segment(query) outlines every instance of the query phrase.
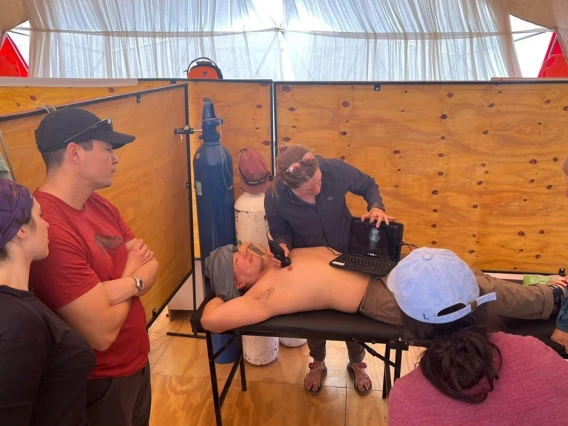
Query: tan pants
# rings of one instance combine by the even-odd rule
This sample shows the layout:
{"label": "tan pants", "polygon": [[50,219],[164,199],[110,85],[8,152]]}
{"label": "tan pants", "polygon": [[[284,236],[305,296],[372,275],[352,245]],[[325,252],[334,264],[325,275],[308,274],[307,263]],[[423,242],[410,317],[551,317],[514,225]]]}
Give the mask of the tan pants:
{"label": "tan pants", "polygon": [[[554,307],[552,290],[549,286],[543,285],[526,286],[506,281],[489,276],[480,271],[473,269],[475,275],[482,294],[496,292],[497,300],[486,305],[497,315],[520,319],[548,319],[551,315]],[[360,304],[359,313],[379,321],[394,324],[401,324],[400,310],[393,295],[387,287],[385,282],[387,278],[371,277],[365,294]]]}

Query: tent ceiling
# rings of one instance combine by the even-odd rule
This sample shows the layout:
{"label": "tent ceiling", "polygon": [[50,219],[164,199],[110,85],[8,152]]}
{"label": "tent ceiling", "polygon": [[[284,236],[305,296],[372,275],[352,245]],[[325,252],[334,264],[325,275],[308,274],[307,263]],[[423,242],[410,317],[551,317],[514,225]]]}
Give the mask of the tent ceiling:
{"label": "tent ceiling", "polygon": [[[568,3],[564,0],[507,0],[510,8],[510,13],[519,18],[547,28],[553,28],[558,27],[565,28],[566,23],[562,21],[568,17]],[[0,0],[0,33],[7,31],[28,20],[27,14],[23,5],[24,0]]]}

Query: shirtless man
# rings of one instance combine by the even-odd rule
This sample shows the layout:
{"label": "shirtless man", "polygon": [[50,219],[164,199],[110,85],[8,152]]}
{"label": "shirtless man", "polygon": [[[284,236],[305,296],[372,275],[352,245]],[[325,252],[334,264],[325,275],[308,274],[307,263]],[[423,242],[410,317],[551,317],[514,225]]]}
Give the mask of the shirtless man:
{"label": "shirtless man", "polygon": [[[201,322],[205,329],[216,333],[263,321],[274,316],[304,311],[331,309],[348,313],[360,313],[376,320],[394,324],[401,324],[400,311],[393,295],[386,286],[387,277],[380,278],[332,267],[328,264],[337,254],[324,247],[294,249],[289,253],[293,264],[289,267],[278,269],[270,263],[264,251],[253,244],[240,245],[238,251],[232,244],[213,250],[205,262],[205,274],[210,278],[212,287],[216,295],[205,307]],[[473,271],[482,294],[496,292],[497,300],[491,304],[496,314],[513,318],[534,319],[546,319],[558,311],[565,295],[565,284],[559,283],[547,285],[525,286],[497,279],[486,275],[479,271]],[[321,373],[325,375],[325,366],[322,362]]]}

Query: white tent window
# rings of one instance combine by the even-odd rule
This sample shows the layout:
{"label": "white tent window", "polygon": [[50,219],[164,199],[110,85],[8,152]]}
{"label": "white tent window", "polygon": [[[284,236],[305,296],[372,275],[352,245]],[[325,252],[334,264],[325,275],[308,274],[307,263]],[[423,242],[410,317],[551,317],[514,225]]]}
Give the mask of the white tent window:
{"label": "white tent window", "polygon": [[519,77],[520,72],[515,53],[507,4],[504,0],[191,0],[23,0],[29,15],[31,30],[30,55],[31,75],[36,77],[103,78],[184,78],[183,70],[194,57],[209,56],[221,66],[225,78],[252,79],[339,81],[392,80],[487,80],[494,76]]}

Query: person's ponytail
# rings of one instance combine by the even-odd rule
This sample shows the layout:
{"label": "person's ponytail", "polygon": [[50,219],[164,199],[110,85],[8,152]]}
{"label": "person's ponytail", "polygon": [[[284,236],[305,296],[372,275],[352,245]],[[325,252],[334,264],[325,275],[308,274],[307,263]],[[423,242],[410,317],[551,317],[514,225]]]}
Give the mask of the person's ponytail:
{"label": "person's ponytail", "polygon": [[423,374],[434,387],[444,394],[454,399],[473,404],[482,403],[487,397],[489,392],[493,390],[494,383],[499,377],[499,372],[502,360],[500,351],[494,344],[490,342],[486,333],[480,330],[472,329],[458,332],[446,338],[434,339],[421,358],[419,364]]}
{"label": "person's ponytail", "polygon": [[419,339],[422,345],[428,347],[420,357],[419,365],[423,375],[437,390],[450,398],[472,404],[482,403],[493,389],[495,380],[499,380],[499,374],[502,364],[502,357],[499,348],[489,340],[491,330],[488,324],[498,324],[496,320],[482,306],[465,317],[453,322],[444,324],[434,324],[424,323],[413,319],[402,313],[402,321],[405,329],[411,333],[413,338]]}

